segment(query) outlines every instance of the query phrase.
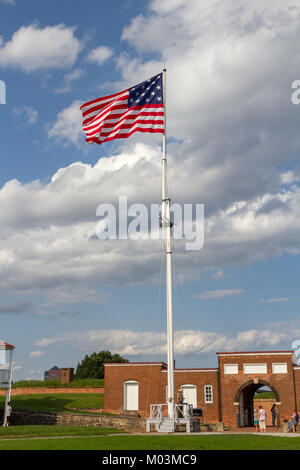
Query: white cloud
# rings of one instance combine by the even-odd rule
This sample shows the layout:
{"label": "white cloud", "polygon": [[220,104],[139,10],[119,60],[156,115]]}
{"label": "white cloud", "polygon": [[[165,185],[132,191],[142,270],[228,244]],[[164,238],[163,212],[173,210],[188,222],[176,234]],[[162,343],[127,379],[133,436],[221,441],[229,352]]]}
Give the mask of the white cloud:
{"label": "white cloud", "polygon": [[290,301],[292,299],[289,297],[283,297],[281,298],[276,298],[262,299],[261,298],[260,303],[281,303]]}
{"label": "white cloud", "polygon": [[[262,328],[242,331],[233,336],[212,332],[197,330],[189,330],[175,331],[174,336],[175,353],[178,355],[191,354],[202,354],[213,353],[217,351],[226,351],[251,349],[274,347],[291,340],[300,335],[299,319],[294,319],[298,327],[293,331],[289,330],[290,323],[276,323],[262,326]],[[44,338],[36,343],[38,347],[43,348],[56,347],[61,346],[75,349],[77,351],[97,351],[105,349],[132,359],[132,356],[141,355],[159,355],[166,354],[167,350],[167,342],[166,335],[155,332],[136,332],[128,330],[90,330],[88,331],[67,333],[51,338]]]}
{"label": "white cloud", "polygon": [[85,138],[83,133],[81,124],[82,120],[82,114],[80,110],[81,102],[76,100],[68,107],[58,113],[57,118],[55,123],[53,123],[48,132],[48,138],[55,138],[67,144],[71,143],[75,145],[80,145],[80,142],[83,143]]}
{"label": "white cloud", "polygon": [[217,271],[214,275],[213,273],[212,278],[217,280],[222,278],[224,277],[224,273],[223,270],[221,270]]}
{"label": "white cloud", "polygon": [[[35,351],[32,351],[29,355],[29,357],[36,358],[38,358],[44,355],[46,353],[38,350]],[[33,373],[32,371],[29,373]]]}
{"label": "white cloud", "polygon": [[111,58],[113,54],[113,50],[111,48],[104,46],[100,46],[90,51],[90,52],[87,57],[88,62],[93,62],[101,66],[102,65],[110,58]]}
{"label": "white cloud", "polygon": [[[194,167],[194,171],[204,176],[204,186],[199,191],[208,205],[226,205],[231,197],[237,200],[249,200],[266,192],[276,191],[279,185],[277,167],[279,163],[284,164],[297,153],[300,141],[296,124],[300,109],[290,103],[289,89],[291,77],[298,77],[297,65],[299,54],[297,47],[300,37],[298,26],[300,17],[300,6],[296,0],[288,0],[284,3],[276,0],[266,8],[265,3],[257,0],[251,2],[241,1],[237,9],[235,0],[214,0],[210,2],[161,0],[151,2],[149,13],[137,16],[123,31],[123,40],[128,42],[138,51],[139,55],[123,54],[117,62],[123,77],[120,87],[130,86],[162,70],[163,66],[167,65],[167,135],[182,139],[182,145],[171,145],[178,160],[186,156],[185,163]],[[156,53],[156,60],[144,60],[148,52]]]}
{"label": "white cloud", "polygon": [[27,72],[32,72],[38,70],[44,70],[52,68],[65,68],[72,67],[76,60],[81,49],[81,44],[74,34],[75,28],[66,26],[63,24],[52,26],[47,26],[40,29],[36,23],[29,26],[23,26],[17,31],[13,35],[10,41],[0,44],[0,67],[18,67]]}
{"label": "white cloud", "polygon": [[[161,242],[157,240],[113,240],[101,241],[96,238],[96,207],[103,202],[115,204],[118,208],[118,196],[127,195],[129,205],[135,202],[160,203],[161,149],[132,141],[115,155],[100,159],[94,166],[78,162],[58,170],[47,184],[37,180],[24,184],[14,180],[7,182],[0,190],[0,238],[1,242],[0,259],[0,291],[32,291],[39,288],[52,292],[52,300],[56,292],[59,298],[71,298],[71,293],[83,282],[95,282],[94,288],[105,288],[109,283],[123,284],[156,282],[162,254]],[[205,206],[205,244],[200,252],[185,252],[183,242],[176,240],[176,263],[179,281],[197,280],[204,270],[220,271],[220,267],[239,266],[272,256],[279,256],[283,253],[296,254],[300,252],[300,189],[296,187],[284,188],[275,193],[267,193],[250,201],[245,200],[228,204],[223,210]],[[187,202],[187,184],[191,194],[192,202],[205,200],[199,189],[208,184],[209,176],[197,173],[187,160],[179,161],[170,156],[171,183],[176,182],[176,202]],[[92,299],[93,295],[86,290],[84,297]]]}
{"label": "white cloud", "polygon": [[25,122],[30,125],[35,123],[37,121],[38,117],[38,111],[33,108],[34,107],[28,106],[25,106],[21,107],[15,107],[13,108],[13,112],[16,117],[21,118],[23,123]]}
{"label": "white cloud", "polygon": [[110,298],[110,293],[106,292],[104,293],[100,293],[96,290],[81,286],[71,287],[66,286],[66,287],[59,286],[51,289],[47,292],[47,297],[56,303],[92,303],[97,304],[106,302]]}
{"label": "white cloud", "polygon": [[78,68],[77,68],[65,75],[63,82],[63,85],[55,90],[56,93],[63,93],[70,92],[72,89],[72,83],[77,80],[81,79],[85,74],[86,76],[86,71],[82,69]]}
{"label": "white cloud", "polygon": [[295,173],[295,171],[290,170],[285,172],[281,175],[281,180],[283,184],[288,184],[295,183],[300,181],[300,177]]}
{"label": "white cloud", "polygon": [[218,299],[224,297],[231,296],[235,296],[240,294],[244,292],[244,290],[242,289],[222,289],[224,290],[219,290],[209,291],[199,294],[193,296],[193,298],[212,299]]}

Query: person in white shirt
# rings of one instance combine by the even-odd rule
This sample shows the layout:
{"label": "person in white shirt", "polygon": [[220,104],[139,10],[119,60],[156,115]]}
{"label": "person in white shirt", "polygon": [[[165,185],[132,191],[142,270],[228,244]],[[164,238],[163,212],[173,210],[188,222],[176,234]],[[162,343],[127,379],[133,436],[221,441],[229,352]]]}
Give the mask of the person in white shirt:
{"label": "person in white shirt", "polygon": [[259,405],[258,415],[259,427],[262,432],[266,432],[266,411],[261,407],[263,406]]}
{"label": "person in white shirt", "polygon": [[5,426],[9,426],[11,423],[12,411],[11,402],[8,402],[6,409],[6,421]]}

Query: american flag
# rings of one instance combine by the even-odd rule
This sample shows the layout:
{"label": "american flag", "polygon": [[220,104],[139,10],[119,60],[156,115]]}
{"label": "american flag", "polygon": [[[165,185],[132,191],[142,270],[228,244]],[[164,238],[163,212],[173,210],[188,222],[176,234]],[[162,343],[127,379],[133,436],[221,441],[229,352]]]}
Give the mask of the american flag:
{"label": "american flag", "polygon": [[127,138],[135,132],[164,133],[164,113],[163,94],[162,73],[161,73],[133,87],[117,93],[90,101],[82,105],[81,109],[83,117],[83,130],[86,135],[86,142],[100,144],[118,138]]}

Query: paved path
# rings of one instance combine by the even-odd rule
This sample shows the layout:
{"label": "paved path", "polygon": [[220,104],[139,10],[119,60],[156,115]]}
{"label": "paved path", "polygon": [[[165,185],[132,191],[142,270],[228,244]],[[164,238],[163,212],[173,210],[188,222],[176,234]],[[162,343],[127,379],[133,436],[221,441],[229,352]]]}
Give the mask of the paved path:
{"label": "paved path", "polygon": [[0,442],[26,440],[53,439],[63,439],[78,438],[113,437],[128,436],[126,437],[145,436],[162,436],[166,435],[168,436],[172,435],[177,436],[207,436],[216,435],[220,436],[229,435],[245,435],[268,436],[280,437],[295,438],[300,438],[300,433],[294,433],[272,432],[261,433],[251,432],[203,432],[183,433],[178,432],[174,433],[135,433],[127,434],[129,433],[107,434],[86,435],[50,436],[15,437],[7,438],[0,438]]}

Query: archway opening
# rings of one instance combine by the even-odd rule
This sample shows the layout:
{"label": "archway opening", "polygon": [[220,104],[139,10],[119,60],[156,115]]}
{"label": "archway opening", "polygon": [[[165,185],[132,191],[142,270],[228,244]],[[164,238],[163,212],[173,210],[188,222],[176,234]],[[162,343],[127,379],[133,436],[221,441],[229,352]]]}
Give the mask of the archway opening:
{"label": "archway opening", "polygon": [[269,384],[263,381],[259,381],[256,383],[249,381],[240,388],[236,395],[236,399],[235,401],[239,403],[237,422],[238,427],[254,427],[254,409],[258,409],[259,405],[266,409],[267,415],[267,425],[272,425],[272,416],[271,409],[272,405],[279,402],[279,396],[276,390]]}

